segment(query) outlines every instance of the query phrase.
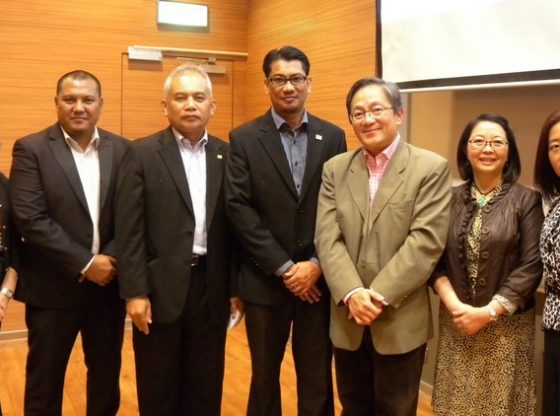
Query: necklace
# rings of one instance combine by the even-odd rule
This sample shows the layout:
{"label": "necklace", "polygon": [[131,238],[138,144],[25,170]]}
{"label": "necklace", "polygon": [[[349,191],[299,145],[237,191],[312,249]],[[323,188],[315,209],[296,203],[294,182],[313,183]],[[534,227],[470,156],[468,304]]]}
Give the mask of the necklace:
{"label": "necklace", "polygon": [[474,187],[476,192],[476,196],[475,197],[479,208],[482,208],[487,205],[490,200],[491,200],[493,196],[501,191],[501,187],[503,180],[500,180],[497,185],[493,187],[493,188],[486,192],[482,192],[478,187],[474,181],[473,182]]}

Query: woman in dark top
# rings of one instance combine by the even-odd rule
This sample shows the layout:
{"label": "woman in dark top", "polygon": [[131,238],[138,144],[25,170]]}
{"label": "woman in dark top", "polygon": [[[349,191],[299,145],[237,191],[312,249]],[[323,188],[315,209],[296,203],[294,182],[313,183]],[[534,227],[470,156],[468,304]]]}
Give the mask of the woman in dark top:
{"label": "woman in dark top", "polygon": [[540,250],[543,263],[543,274],[546,297],[543,314],[544,344],[543,385],[542,416],[557,416],[560,412],[560,248],[560,121],[560,111],[556,111],[548,116],[542,127],[538,144],[534,176],[535,184],[541,191],[545,202],[549,209],[541,231]]}
{"label": "woman in dark top", "polygon": [[[8,227],[9,221],[8,192],[8,181],[6,177],[0,173],[0,266],[1,276],[4,276],[0,290],[0,325],[4,317],[9,302],[12,298],[15,288],[17,280],[17,274],[15,268],[11,267],[14,263],[15,257],[8,249],[8,246],[14,246],[8,243],[13,240],[10,236],[11,227]],[[1,405],[0,407],[0,416],[2,415]]]}
{"label": "woman in dark top", "polygon": [[458,166],[461,176],[467,182],[453,189],[452,212],[446,249],[432,279],[432,284],[441,299],[438,352],[433,396],[434,414],[450,416],[530,416],[536,413],[536,401],[534,363],[534,345],[535,327],[534,294],[541,278],[542,268],[539,253],[539,235],[543,217],[540,194],[516,183],[520,173],[520,160],[513,133],[506,119],[500,116],[486,113],[474,118],[463,131],[457,151]]}

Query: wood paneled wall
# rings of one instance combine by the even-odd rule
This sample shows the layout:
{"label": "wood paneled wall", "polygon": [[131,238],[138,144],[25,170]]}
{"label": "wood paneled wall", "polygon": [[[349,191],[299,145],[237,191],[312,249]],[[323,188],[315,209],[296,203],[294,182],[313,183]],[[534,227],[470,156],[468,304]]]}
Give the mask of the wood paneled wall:
{"label": "wood paneled wall", "polygon": [[347,90],[355,79],[373,74],[375,66],[375,0],[358,0],[349,3],[338,0],[305,0],[295,3],[285,0],[190,0],[210,5],[210,30],[206,32],[175,31],[159,28],[156,23],[156,0],[112,0],[59,2],[51,0],[17,1],[3,0],[0,17],[0,171],[7,173],[11,162],[11,149],[15,139],[51,124],[55,120],[53,101],[55,82],[62,73],[79,68],[91,71],[99,77],[104,87],[105,106],[100,125],[117,133],[121,131],[121,54],[134,44],[187,48],[225,50],[249,53],[248,62],[238,62],[234,69],[234,104],[233,125],[239,124],[265,111],[269,104],[263,90],[263,76],[260,69],[263,56],[271,48],[293,43],[310,56],[313,88],[308,104],[309,110],[346,128],[351,148],[357,145],[345,114],[344,101]]}
{"label": "wood paneled wall", "polygon": [[[53,98],[55,93],[55,83],[61,74],[79,68],[93,72],[101,79],[105,103],[100,125],[115,132],[121,132],[121,57],[130,45],[147,45],[183,48],[246,52],[247,0],[189,0],[209,5],[210,32],[194,32],[171,30],[159,28],[156,23],[156,0],[76,0],[63,2],[51,0],[1,0],[0,20],[0,171],[8,173],[11,160],[11,150],[15,139],[46,127],[55,121]],[[243,102],[238,100],[234,120],[239,122],[245,118]],[[245,83],[244,63],[235,70],[240,84]],[[239,85],[238,90],[243,91],[244,85]],[[153,114],[160,119],[160,114]]]}
{"label": "wood paneled wall", "polygon": [[246,114],[249,119],[263,113],[269,106],[269,99],[264,93],[262,66],[262,58],[271,49],[290,44],[303,50],[308,56],[311,62],[312,92],[308,99],[308,107],[309,111],[338,125],[346,130],[349,148],[359,146],[346,116],[345,97],[352,83],[360,78],[374,75],[375,67],[375,0],[356,0],[349,2],[338,0],[302,0],[295,2],[287,0],[249,0],[248,19],[248,49],[246,95]]}
{"label": "wood paneled wall", "polygon": [[[248,52],[247,61],[235,59],[233,69],[232,125],[238,125],[264,112],[269,106],[268,97],[264,94],[262,60],[268,50],[288,44],[304,49],[311,61],[312,91],[308,101],[308,109],[315,114],[337,124],[347,131],[349,148],[358,145],[346,116],[345,97],[350,85],[359,78],[372,75],[375,67],[375,0],[356,0],[352,2],[337,0],[302,0],[296,3],[283,0],[189,0],[210,5],[210,31],[206,33],[159,29],[156,24],[156,0],[110,0],[61,2],[52,0],[1,0],[0,20],[0,172],[9,173],[13,142],[19,137],[42,129],[55,121],[54,103],[55,83],[61,74],[79,68],[91,71],[99,77],[102,84],[105,102],[100,126],[118,133],[122,131],[122,56],[130,45],[143,45]],[[17,315],[12,328],[24,328],[22,317]],[[161,113],[155,111],[153,118],[161,121]]]}

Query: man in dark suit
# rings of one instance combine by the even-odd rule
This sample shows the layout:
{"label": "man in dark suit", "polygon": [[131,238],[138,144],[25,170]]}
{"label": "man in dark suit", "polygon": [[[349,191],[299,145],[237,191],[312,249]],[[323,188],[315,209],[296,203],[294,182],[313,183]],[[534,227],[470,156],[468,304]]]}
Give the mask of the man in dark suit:
{"label": "man in dark suit", "polygon": [[126,164],[118,206],[119,227],[117,233],[121,296],[127,300],[127,310],[135,326],[133,336],[137,376],[137,385],[140,414],[159,416],[194,415],[207,416],[220,415],[224,367],[226,330],[231,307],[234,313],[242,307],[238,298],[230,299],[232,270],[231,241],[225,210],[222,181],[228,149],[227,143],[207,134],[206,127],[215,110],[211,80],[200,67],[185,64],[171,72],[164,84],[163,112],[169,119],[170,127],[151,136],[133,143],[134,156]]}
{"label": "man in dark suit", "polygon": [[61,415],[64,377],[69,356],[77,336],[81,335],[87,370],[87,415],[116,415],[119,405],[119,379],[125,310],[123,302],[119,299],[116,279],[113,202],[120,165],[130,148],[129,141],[96,127],[103,104],[100,83],[94,75],[80,70],[65,74],[58,81],[55,102],[59,122],[42,131],[20,139],[14,144],[10,186],[13,217],[22,237],[20,252],[20,277],[15,295],[17,299],[25,303],[29,350],[28,354],[24,406],[26,415]]}
{"label": "man in dark suit", "polygon": [[292,327],[292,347],[297,377],[299,415],[333,415],[333,400],[331,370],[331,347],[328,335],[330,297],[313,244],[317,201],[323,162],[346,150],[344,131],[339,128],[306,112],[305,102],[311,88],[308,57],[297,48],[287,46],[270,51],[264,58],[265,91],[270,97],[272,109],[254,120],[233,130],[230,134],[231,151],[226,174],[226,200],[230,219],[244,248],[240,273],[239,292],[246,305],[246,326],[252,362],[252,379],[247,414],[258,416],[281,415],[279,375],[285,349]]}

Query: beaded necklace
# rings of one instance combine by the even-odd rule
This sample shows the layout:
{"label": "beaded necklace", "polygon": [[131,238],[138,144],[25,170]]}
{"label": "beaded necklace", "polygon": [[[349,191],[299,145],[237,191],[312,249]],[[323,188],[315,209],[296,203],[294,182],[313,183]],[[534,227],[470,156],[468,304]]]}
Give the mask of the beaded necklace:
{"label": "beaded necklace", "polygon": [[504,180],[500,180],[496,186],[486,192],[482,192],[478,187],[474,181],[473,182],[475,198],[477,202],[478,208],[482,208],[487,205],[494,195],[499,193],[501,191],[501,187]]}

